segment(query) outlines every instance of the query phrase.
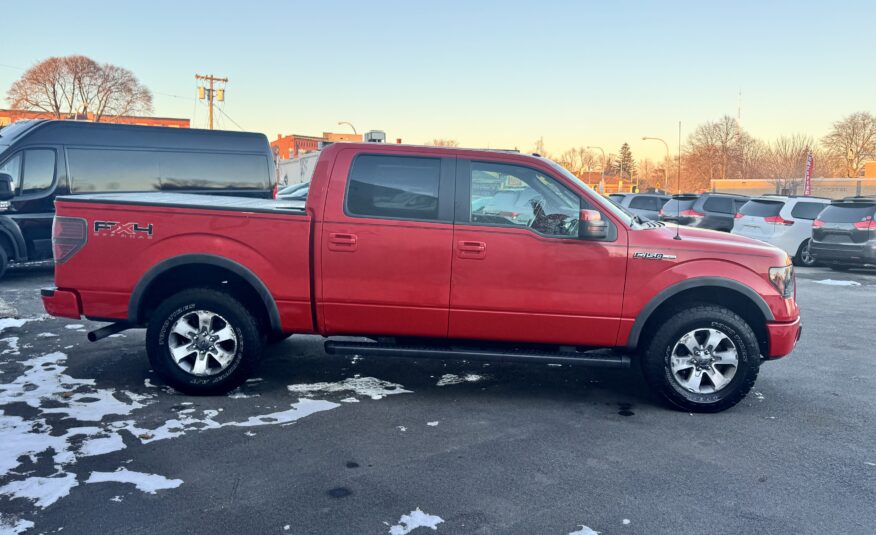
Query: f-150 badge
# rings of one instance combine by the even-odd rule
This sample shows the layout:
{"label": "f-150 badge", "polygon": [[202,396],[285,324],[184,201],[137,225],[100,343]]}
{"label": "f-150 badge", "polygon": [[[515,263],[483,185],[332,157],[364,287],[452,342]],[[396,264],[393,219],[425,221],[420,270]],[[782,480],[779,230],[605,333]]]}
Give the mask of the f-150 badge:
{"label": "f-150 badge", "polygon": [[635,258],[649,259],[656,260],[671,259],[675,259],[678,257],[675,255],[669,255],[661,253],[647,252],[637,252],[632,256]]}
{"label": "f-150 badge", "polygon": [[93,228],[95,236],[122,238],[145,239],[152,239],[153,229],[153,225],[149,223],[145,225],[133,222],[124,223],[109,221],[94,221]]}

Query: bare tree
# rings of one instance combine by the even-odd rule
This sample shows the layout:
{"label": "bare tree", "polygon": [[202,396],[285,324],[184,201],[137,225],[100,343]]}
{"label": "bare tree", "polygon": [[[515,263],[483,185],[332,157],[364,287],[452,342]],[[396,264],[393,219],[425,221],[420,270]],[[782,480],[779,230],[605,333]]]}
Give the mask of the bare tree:
{"label": "bare tree", "polygon": [[13,108],[46,112],[58,119],[73,116],[92,117],[96,122],[108,116],[152,113],[152,96],[150,91],[140,83],[131,71],[111,64],[100,64],[85,56],[75,55],[63,57],[51,57],[36,64],[25,72],[8,90],[7,97]]}
{"label": "bare tree", "polygon": [[[576,176],[581,177],[595,169],[601,169],[601,165],[598,157],[592,152],[583,147],[569,149],[553,159],[559,164]],[[546,154],[541,155],[548,157]]]}
{"label": "bare tree", "polygon": [[808,153],[814,145],[814,138],[803,134],[795,134],[788,136],[780,136],[770,145],[766,157],[765,171],[762,175],[774,182],[777,192],[788,191],[794,193],[798,190],[803,180]]}
{"label": "bare tree", "polygon": [[860,175],[865,161],[876,157],[876,117],[867,112],[856,112],[834,123],[831,132],[821,140],[829,155],[835,162],[845,162],[845,177],[856,177]]}
{"label": "bare tree", "polygon": [[430,141],[428,141],[424,144],[428,145],[444,147],[458,147],[459,145],[458,141],[451,139],[439,138],[435,138]]}

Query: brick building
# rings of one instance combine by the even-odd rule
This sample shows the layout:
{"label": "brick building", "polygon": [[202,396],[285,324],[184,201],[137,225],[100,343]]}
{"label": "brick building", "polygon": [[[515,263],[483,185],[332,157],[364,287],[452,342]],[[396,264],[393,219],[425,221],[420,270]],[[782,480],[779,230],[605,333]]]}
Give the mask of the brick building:
{"label": "brick building", "polygon": [[[190,120],[183,118],[150,117],[132,116],[105,116],[101,118],[101,122],[108,123],[127,124],[149,126],[159,126],[183,128],[190,128]],[[19,120],[42,119],[56,119],[55,115],[50,113],[37,111],[20,110],[0,109],[0,127]],[[62,118],[80,120],[93,121],[95,117],[93,113],[75,115]]]}
{"label": "brick building", "polygon": [[279,159],[288,159],[297,158],[299,155],[318,150],[320,142],[362,142],[362,136],[358,134],[346,133],[338,133],[324,132],[321,137],[315,136],[307,136],[294,134],[285,136],[278,134],[277,139],[271,142],[272,148],[278,156]]}

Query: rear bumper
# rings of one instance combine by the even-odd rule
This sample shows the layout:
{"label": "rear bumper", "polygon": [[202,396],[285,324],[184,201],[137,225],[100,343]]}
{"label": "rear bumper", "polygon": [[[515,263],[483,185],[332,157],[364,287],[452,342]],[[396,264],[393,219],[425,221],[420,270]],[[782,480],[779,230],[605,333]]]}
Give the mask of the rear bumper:
{"label": "rear bumper", "polygon": [[49,314],[53,316],[77,319],[81,319],[81,303],[79,297],[75,292],[67,290],[60,290],[56,288],[45,288],[41,290],[41,295],[45,310]]}
{"label": "rear bumper", "polygon": [[798,318],[792,322],[782,323],[767,323],[767,328],[769,340],[769,355],[766,357],[771,359],[783,357],[791,353],[800,337],[802,330],[800,318]]}
{"label": "rear bumper", "polygon": [[818,242],[812,240],[811,245],[810,252],[817,261],[829,264],[843,264],[860,265],[865,264],[876,265],[876,242],[869,242],[858,244],[841,244]]}

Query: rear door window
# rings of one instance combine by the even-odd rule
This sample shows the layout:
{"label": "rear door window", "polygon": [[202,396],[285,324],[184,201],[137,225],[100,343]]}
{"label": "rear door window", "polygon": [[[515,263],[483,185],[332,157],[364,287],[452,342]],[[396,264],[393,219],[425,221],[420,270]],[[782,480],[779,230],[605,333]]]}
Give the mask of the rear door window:
{"label": "rear door window", "polygon": [[741,207],[740,213],[745,216],[764,217],[778,216],[785,202],[776,201],[751,200]]}
{"label": "rear door window", "polygon": [[436,158],[377,155],[359,155],[354,161],[350,171],[346,196],[346,208],[348,213],[355,216],[397,219],[438,220],[439,190],[441,171],[441,158]]}
{"label": "rear door window", "polygon": [[818,218],[823,221],[830,223],[855,223],[864,220],[868,217],[872,217],[876,211],[876,204],[853,204],[828,205],[820,214]]}
{"label": "rear door window", "polygon": [[798,202],[792,209],[791,215],[793,218],[800,219],[812,220],[816,219],[823,209],[827,206],[826,203],[802,202]]}
{"label": "rear door window", "polygon": [[267,160],[263,155],[177,152],[162,152],[158,153],[160,163],[160,176],[161,190],[210,189],[270,189],[270,174]]}
{"label": "rear door window", "polygon": [[726,214],[735,213],[733,207],[733,199],[725,197],[709,197],[705,202],[703,206],[704,210],[714,212]]}

